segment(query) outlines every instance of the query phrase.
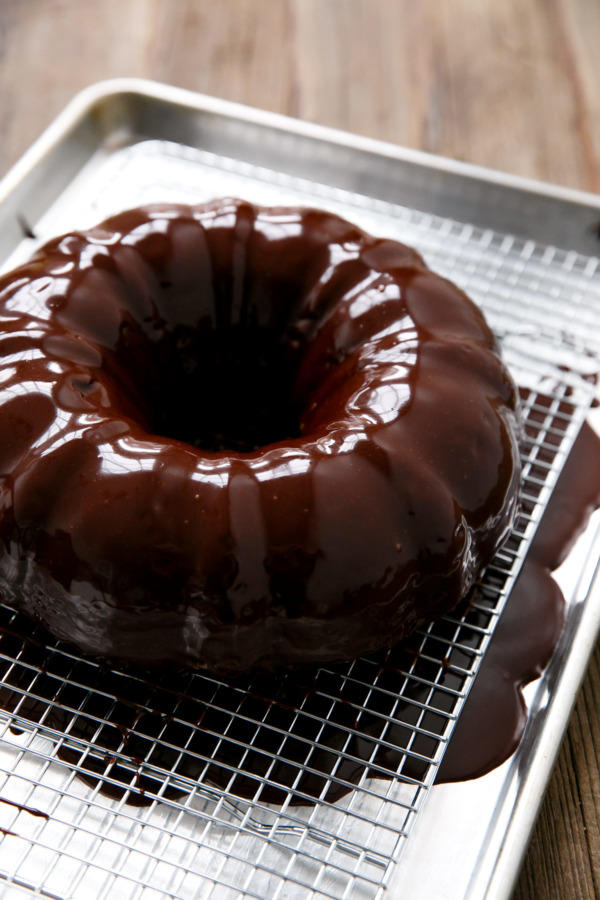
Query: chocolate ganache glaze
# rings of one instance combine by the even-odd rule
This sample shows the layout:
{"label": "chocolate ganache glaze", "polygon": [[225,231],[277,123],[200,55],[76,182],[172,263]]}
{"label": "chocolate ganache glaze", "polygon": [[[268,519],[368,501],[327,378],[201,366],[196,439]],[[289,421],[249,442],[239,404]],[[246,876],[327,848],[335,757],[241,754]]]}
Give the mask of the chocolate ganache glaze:
{"label": "chocolate ganache glaze", "polygon": [[[307,804],[339,799],[365,778],[423,777],[427,762],[405,756],[407,746],[431,758],[431,745],[423,747],[410,728],[420,714],[419,703],[428,704],[426,726],[431,735],[443,734],[447,719],[435,715],[443,695],[431,698],[426,660],[418,659],[414,680],[407,685],[405,673],[418,653],[419,641],[415,635],[391,649],[351,664],[353,677],[347,678],[348,663],[322,670],[306,668],[267,675],[260,673],[217,684],[209,675],[164,667],[142,673],[48,651],[49,635],[4,607],[0,607],[0,707],[76,740],[74,744],[59,742],[57,757],[76,767],[79,776],[106,795],[148,806],[158,797],[175,799],[187,793],[180,780],[225,788],[229,794],[276,803]],[[520,687],[542,670],[554,648],[562,626],[564,600],[548,571],[563,559],[576,534],[584,528],[590,512],[600,505],[600,439],[586,425],[578,438],[543,517],[521,575],[511,594],[440,765],[437,782],[474,778],[502,763],[515,750],[526,724],[526,712]],[[448,667],[439,685],[461,687]],[[172,773],[168,787],[161,772]],[[396,702],[400,694],[413,702]],[[233,721],[227,710],[238,710]],[[470,600],[463,601],[468,614]]]}
{"label": "chocolate ganache glaze", "polygon": [[481,313],[458,288],[430,272],[416,252],[395,241],[374,238],[334,215],[312,210],[266,209],[227,199],[202,206],[156,206],[125,212],[88,231],[57,237],[0,282],[0,518],[2,598],[89,653],[143,664],[171,661],[229,673],[352,658],[398,641],[425,621],[441,616],[465,596],[514,523],[519,477],[517,395]]}
{"label": "chocolate ganache glaze", "polygon": [[587,423],[581,430],[542,518],[522,570],[512,591],[444,755],[437,778],[439,782],[460,781],[485,774],[504,762],[518,746],[527,723],[527,712],[521,688],[541,673],[555,648],[562,629],[564,617],[564,597],[550,572],[563,562],[578,535],[585,527],[591,513],[600,506],[600,439]]}

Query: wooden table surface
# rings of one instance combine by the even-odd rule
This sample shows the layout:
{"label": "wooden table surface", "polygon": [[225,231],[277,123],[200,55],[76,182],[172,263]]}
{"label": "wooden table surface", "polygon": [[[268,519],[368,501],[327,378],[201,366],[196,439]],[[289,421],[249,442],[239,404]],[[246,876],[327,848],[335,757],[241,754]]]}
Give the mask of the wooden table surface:
{"label": "wooden table surface", "polygon": [[[482,165],[591,191],[600,191],[600,0],[371,0],[94,0],[0,0],[0,175],[4,173],[78,90],[96,81],[117,76],[145,77]],[[600,896],[600,650],[596,649],[514,892],[514,900],[592,900]]]}

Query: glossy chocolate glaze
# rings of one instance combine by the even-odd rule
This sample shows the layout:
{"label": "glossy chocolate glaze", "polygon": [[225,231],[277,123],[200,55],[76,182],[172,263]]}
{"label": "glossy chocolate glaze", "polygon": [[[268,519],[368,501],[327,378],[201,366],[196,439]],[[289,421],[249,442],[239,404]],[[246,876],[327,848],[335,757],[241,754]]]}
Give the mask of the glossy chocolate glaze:
{"label": "glossy chocolate glaze", "polygon": [[[76,661],[48,650],[44,633],[32,638],[27,622],[20,617],[16,623],[0,628],[0,705],[4,709],[91,744],[86,751],[61,744],[57,756],[76,767],[80,776],[105,794],[144,806],[158,795],[176,799],[198,783],[225,788],[231,794],[280,804],[292,794],[292,803],[306,804],[317,798],[336,801],[365,778],[423,777],[426,764],[405,750],[431,757],[435,748],[435,733],[442,735],[446,720],[434,710],[452,711],[444,688],[460,689],[463,680],[449,667],[439,681],[440,691],[432,696],[429,687],[440,665],[422,658],[416,637],[353,665],[350,677],[344,665],[320,671],[309,669],[218,684],[208,676],[155,669],[151,677],[132,670],[103,669],[84,659]],[[549,571],[561,561],[592,510],[600,505],[600,440],[586,425],[579,436],[544,515],[521,577],[513,590],[442,761],[438,781],[473,779],[505,761],[518,744],[527,718],[520,688],[541,672],[555,646],[562,624],[564,601]],[[430,710],[421,724],[433,735],[414,737],[409,726],[418,720],[422,702]],[[159,771],[170,772],[170,785],[166,791]],[[404,673],[414,667],[414,678],[407,686]],[[156,768],[150,775],[141,761]],[[32,687],[32,671],[40,670]]]}
{"label": "glossy chocolate glaze", "polygon": [[87,232],[62,236],[41,249],[32,261],[0,281],[0,363],[1,585],[3,598],[88,653],[140,663],[169,661],[231,672],[351,658],[399,640],[423,622],[441,615],[463,598],[514,522],[519,472],[516,438],[517,396],[481,314],[457,288],[428,271],[417,254],[397,242],[375,239],[333,215],[310,210],[262,209],[228,199],[199,207],[156,207],[124,213]]}
{"label": "glossy chocolate glaze", "polygon": [[521,689],[524,685],[541,674],[555,647],[562,628],[564,616],[564,597],[550,573],[565,559],[574,541],[585,525],[591,512],[600,506],[600,438],[585,424],[568,459],[540,524],[518,580],[511,594],[440,766],[438,782],[460,781],[485,774],[505,761],[518,746],[528,719]]}

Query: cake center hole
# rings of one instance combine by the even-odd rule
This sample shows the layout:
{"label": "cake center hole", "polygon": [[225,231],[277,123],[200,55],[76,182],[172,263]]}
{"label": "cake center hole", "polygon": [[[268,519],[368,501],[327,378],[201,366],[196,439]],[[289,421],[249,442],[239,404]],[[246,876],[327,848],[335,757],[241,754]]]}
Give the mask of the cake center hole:
{"label": "cake center hole", "polygon": [[222,331],[177,326],[159,349],[158,402],[151,401],[157,417],[152,425],[157,433],[209,451],[252,452],[268,444],[299,436],[299,411],[291,400],[293,370],[285,344],[279,337],[259,328],[231,327]]}

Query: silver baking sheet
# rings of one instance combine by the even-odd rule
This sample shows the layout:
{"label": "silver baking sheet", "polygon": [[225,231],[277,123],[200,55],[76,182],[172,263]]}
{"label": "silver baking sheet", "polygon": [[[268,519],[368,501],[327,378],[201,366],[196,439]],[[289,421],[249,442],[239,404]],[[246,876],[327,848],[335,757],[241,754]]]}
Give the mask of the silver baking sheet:
{"label": "silver baking sheet", "polygon": [[[384,656],[318,672],[300,695],[297,684],[229,686],[193,675],[174,692],[171,682],[105,671],[5,612],[0,621],[3,710],[0,715],[0,871],[6,897],[235,898],[397,898],[412,895],[426,900],[507,899],[549,772],[600,625],[600,519],[596,516],[557,576],[567,599],[567,624],[555,656],[542,677],[526,691],[531,714],[522,746],[509,761],[486,777],[458,785],[434,785],[435,772],[481,658],[568,451],[592,405],[600,351],[599,202],[593,197],[512,178],[146,82],[121,81],[98,85],[81,94],[0,184],[0,265],[6,269],[27,258],[39,244],[62,231],[88,226],[124,208],[154,201],[198,202],[217,196],[238,196],[263,204],[315,205],[337,212],[371,232],[398,238],[418,247],[432,267],[461,284],[484,309],[524,395],[529,431],[524,453],[524,511],[512,541],[489,568],[482,594],[472,609],[420,633],[402,665]],[[389,729],[398,728],[398,700],[414,713],[393,771],[380,760],[393,746]],[[188,710],[201,689],[210,693],[203,733],[213,744],[195,745],[199,729]],[[274,708],[306,729],[292,754],[285,727],[268,719]],[[154,730],[148,724],[169,689],[173,707]],[[123,700],[125,680],[136,698]],[[282,780],[281,761],[294,774]]]}

